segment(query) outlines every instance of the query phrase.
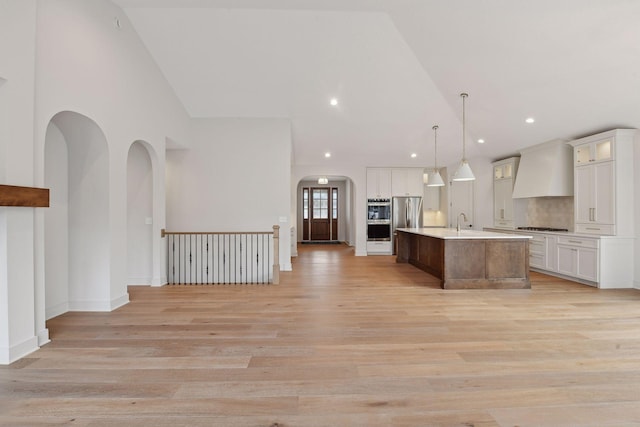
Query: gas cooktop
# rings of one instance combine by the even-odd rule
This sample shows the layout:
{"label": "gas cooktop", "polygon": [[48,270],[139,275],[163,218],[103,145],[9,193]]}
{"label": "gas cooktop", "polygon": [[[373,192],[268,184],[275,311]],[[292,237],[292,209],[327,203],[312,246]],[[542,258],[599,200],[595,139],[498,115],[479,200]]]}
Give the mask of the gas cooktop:
{"label": "gas cooktop", "polygon": [[545,227],[538,227],[533,226],[529,227],[518,227],[516,228],[520,230],[533,231],[540,231],[559,232],[568,232],[568,229],[559,228]]}

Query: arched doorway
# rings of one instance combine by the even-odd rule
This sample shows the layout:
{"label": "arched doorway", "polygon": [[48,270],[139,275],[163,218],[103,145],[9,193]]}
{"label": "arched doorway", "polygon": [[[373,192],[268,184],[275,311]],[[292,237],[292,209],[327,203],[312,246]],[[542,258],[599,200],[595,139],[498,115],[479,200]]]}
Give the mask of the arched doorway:
{"label": "arched doorway", "polygon": [[70,111],[64,111],[55,115],[48,124],[45,137],[45,186],[51,189],[50,207],[45,214],[45,315],[47,319],[69,311],[108,311],[111,307],[110,268],[109,179],[109,158],[106,137],[97,124],[86,116]]}
{"label": "arched doorway", "polygon": [[154,271],[153,242],[153,225],[154,221],[153,208],[154,201],[153,194],[154,181],[153,177],[152,148],[144,141],[135,141],[129,148],[127,160],[127,272],[129,285],[149,285],[153,283]]}

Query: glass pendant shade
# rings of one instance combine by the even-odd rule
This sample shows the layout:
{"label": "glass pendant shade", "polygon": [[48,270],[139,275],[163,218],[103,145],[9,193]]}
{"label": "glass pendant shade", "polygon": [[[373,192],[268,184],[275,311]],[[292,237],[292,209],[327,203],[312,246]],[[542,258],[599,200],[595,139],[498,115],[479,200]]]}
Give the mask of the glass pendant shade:
{"label": "glass pendant shade", "polygon": [[444,186],[445,184],[443,180],[441,175],[437,169],[434,169],[433,173],[429,174],[429,179],[427,185],[427,186],[431,187]]}
{"label": "glass pendant shade", "polygon": [[462,136],[463,152],[461,164],[451,180],[455,181],[470,181],[475,180],[475,177],[466,158],[466,125],[465,104],[465,100],[469,95],[466,93],[461,93],[460,95],[463,101],[463,106],[462,123],[463,127]]}

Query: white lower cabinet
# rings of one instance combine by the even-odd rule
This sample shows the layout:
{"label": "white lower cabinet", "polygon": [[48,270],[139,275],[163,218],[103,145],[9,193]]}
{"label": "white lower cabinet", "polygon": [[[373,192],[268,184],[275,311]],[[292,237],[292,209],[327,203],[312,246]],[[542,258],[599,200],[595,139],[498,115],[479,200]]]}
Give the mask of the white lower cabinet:
{"label": "white lower cabinet", "polygon": [[596,286],[598,281],[598,239],[567,237],[559,237],[557,245],[557,272],[562,274],[591,282]]}
{"label": "white lower cabinet", "polygon": [[391,241],[367,241],[367,253],[370,255],[392,255],[392,245]]}
{"label": "white lower cabinet", "polygon": [[552,271],[556,270],[557,266],[557,261],[555,255],[557,240],[555,235],[533,234],[532,232],[532,237],[529,248],[530,256],[530,267]]}
{"label": "white lower cabinet", "polygon": [[489,231],[532,236],[529,247],[530,259],[529,264],[531,268],[544,273],[576,281],[603,289],[626,288],[634,288],[634,238],[611,236],[588,236],[570,233],[545,233],[516,230],[507,231],[495,228],[484,229]]}

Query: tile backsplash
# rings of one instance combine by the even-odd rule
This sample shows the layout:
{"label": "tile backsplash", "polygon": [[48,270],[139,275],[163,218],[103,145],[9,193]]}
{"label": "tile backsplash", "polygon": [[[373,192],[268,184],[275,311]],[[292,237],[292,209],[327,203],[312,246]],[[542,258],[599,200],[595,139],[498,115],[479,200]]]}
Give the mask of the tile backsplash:
{"label": "tile backsplash", "polygon": [[526,226],[542,226],[558,228],[566,228],[573,232],[574,228],[574,197],[539,197],[537,198],[529,198],[526,213]]}

